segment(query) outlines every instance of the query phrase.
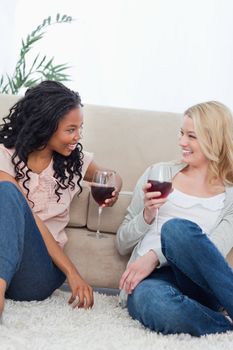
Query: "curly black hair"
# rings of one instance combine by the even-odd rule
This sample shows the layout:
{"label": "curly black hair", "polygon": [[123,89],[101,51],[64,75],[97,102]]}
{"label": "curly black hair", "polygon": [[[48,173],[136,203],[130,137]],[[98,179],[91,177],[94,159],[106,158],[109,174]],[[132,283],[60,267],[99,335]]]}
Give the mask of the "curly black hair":
{"label": "curly black hair", "polygon": [[[9,114],[3,118],[4,124],[1,125],[0,134],[0,141],[7,149],[14,148],[15,150],[12,159],[16,175],[15,180],[23,179],[23,185],[27,192],[27,198],[29,193],[27,183],[30,179],[30,169],[26,169],[29,154],[36,150],[45,148],[51,137],[57,129],[60,120],[71,110],[78,107],[82,107],[81,99],[78,93],[71,90],[61,83],[47,80],[27,90],[24,97],[20,99],[10,110]],[[77,183],[79,187],[79,194],[82,190],[81,184],[82,175],[81,173],[83,162],[82,144],[78,143],[76,149],[72,151],[69,156],[64,156],[54,151],[53,154],[53,161],[54,177],[58,180],[55,188],[55,192],[59,201],[62,194],[58,189],[65,189],[69,187],[73,190],[75,186],[73,179],[76,174],[78,178]]]}

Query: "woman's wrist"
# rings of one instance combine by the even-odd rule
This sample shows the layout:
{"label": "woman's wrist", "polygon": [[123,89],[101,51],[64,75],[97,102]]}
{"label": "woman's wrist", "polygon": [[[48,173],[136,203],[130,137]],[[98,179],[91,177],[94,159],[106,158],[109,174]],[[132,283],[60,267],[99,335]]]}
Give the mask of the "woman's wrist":
{"label": "woman's wrist", "polygon": [[150,256],[151,261],[154,265],[154,269],[155,268],[159,265],[159,260],[157,255],[153,249],[150,249],[147,254],[149,255],[147,256]]}
{"label": "woman's wrist", "polygon": [[155,216],[150,214],[152,213],[149,211],[149,214],[147,208],[144,208],[143,215],[143,217],[145,221],[148,225],[150,225],[154,222]]}
{"label": "woman's wrist", "polygon": [[67,278],[72,278],[72,276],[79,276],[81,277],[78,272],[75,266],[72,264],[73,265],[68,267],[66,272],[65,274]]}

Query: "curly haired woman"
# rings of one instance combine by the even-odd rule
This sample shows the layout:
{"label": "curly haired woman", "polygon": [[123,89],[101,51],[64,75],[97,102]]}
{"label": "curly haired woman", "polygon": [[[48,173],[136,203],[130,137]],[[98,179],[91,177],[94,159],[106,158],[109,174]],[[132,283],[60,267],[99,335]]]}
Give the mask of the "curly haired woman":
{"label": "curly haired woman", "polygon": [[[62,250],[68,238],[64,230],[69,220],[69,209],[71,201],[74,195],[82,191],[82,180],[91,181],[93,173],[100,168],[94,163],[92,153],[82,152],[82,146],[79,142],[83,126],[83,116],[81,100],[79,94],[72,91],[60,83],[52,81],[45,81],[26,91],[25,95],[11,108],[8,116],[4,118],[4,122],[0,131],[0,315],[3,311],[5,297],[20,301],[41,300],[46,298],[67,279],[72,293],[69,303],[73,303],[78,296],[79,301],[76,306],[86,308],[93,307],[93,293],[92,289],[81,276],[76,268]],[[112,198],[106,200],[105,205],[110,206],[117,200],[117,192],[121,187],[121,179],[117,174],[118,188],[112,194]]]}

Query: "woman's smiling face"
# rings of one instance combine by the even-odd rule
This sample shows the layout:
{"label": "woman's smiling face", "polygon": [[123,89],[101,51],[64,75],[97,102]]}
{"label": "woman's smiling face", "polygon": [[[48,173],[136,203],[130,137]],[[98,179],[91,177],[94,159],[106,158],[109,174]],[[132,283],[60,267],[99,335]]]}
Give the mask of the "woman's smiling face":
{"label": "woman's smiling face", "polygon": [[208,164],[208,160],[202,151],[195,132],[193,120],[189,116],[185,115],[183,119],[183,123],[181,128],[179,141],[179,145],[181,148],[182,153],[182,157],[181,160],[185,163],[192,166],[197,167]]}
{"label": "woman's smiling face", "polygon": [[81,107],[77,107],[68,112],[59,122],[58,127],[56,131],[50,139],[46,147],[46,149],[50,150],[51,152],[55,151],[60,154],[64,156],[69,156],[76,147],[78,143],[82,136],[83,120],[83,115]]}

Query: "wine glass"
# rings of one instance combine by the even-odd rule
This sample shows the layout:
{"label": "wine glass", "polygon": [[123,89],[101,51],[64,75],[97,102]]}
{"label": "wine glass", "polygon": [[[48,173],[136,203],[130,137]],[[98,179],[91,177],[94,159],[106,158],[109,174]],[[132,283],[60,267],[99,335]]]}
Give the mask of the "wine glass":
{"label": "wine glass", "polygon": [[116,185],[116,180],[115,173],[114,171],[104,170],[99,170],[94,173],[93,179],[91,185],[91,192],[94,199],[98,204],[99,205],[98,210],[98,215],[97,232],[94,234],[88,234],[88,236],[95,237],[99,239],[102,238],[107,238],[107,236],[103,235],[100,231],[100,224],[101,216],[103,208],[102,205],[104,204],[105,200],[110,198],[112,197],[112,193],[115,189]]}
{"label": "wine glass", "polygon": [[[151,184],[151,187],[146,191],[150,192],[154,192],[157,191],[161,192],[161,196],[155,198],[157,199],[161,198],[165,198],[168,196],[172,189],[172,175],[171,168],[170,166],[166,164],[161,164],[163,165],[152,165],[149,170],[147,182]],[[156,211],[155,224],[156,232],[158,232],[158,220],[159,210],[157,207]]]}

